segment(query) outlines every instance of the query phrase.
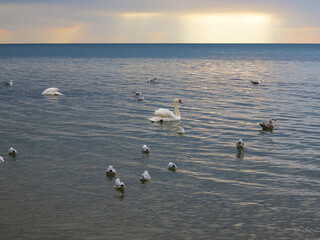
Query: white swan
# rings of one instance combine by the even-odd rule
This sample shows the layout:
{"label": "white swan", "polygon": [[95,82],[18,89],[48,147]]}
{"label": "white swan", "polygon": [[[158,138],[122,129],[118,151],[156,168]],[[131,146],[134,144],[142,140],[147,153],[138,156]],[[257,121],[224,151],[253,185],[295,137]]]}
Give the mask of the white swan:
{"label": "white swan", "polygon": [[239,139],[236,143],[236,148],[237,146],[238,150],[242,150],[244,147],[244,143],[242,139]]}
{"label": "white swan", "polygon": [[147,181],[151,180],[151,178],[150,174],[146,169],[140,176],[140,180],[143,181]]}
{"label": "white swan", "polygon": [[123,191],[125,187],[125,186],[124,182],[121,182],[120,178],[117,178],[114,183],[114,186],[116,190]]}
{"label": "white swan", "polygon": [[177,170],[177,167],[175,163],[171,162],[170,161],[167,167],[168,170],[175,171]]}
{"label": "white swan", "polygon": [[8,155],[15,157],[17,154],[17,150],[11,147],[8,152]]}
{"label": "white swan", "polygon": [[154,113],[156,116],[149,119],[151,122],[155,122],[172,121],[177,121],[181,119],[180,110],[179,112],[178,103],[179,103],[183,104],[181,100],[179,98],[175,98],[174,103],[175,110],[175,114],[171,111],[170,110],[161,108],[155,111]]}
{"label": "white swan", "polygon": [[1,155],[0,157],[0,164],[4,163],[5,161],[3,157]]}
{"label": "white swan", "polygon": [[106,170],[106,174],[108,177],[112,177],[115,176],[116,172],[116,169],[111,165],[109,165]]}
{"label": "white swan", "polygon": [[150,152],[150,148],[146,145],[143,145],[141,151],[144,153],[149,153]]}
{"label": "white swan", "polygon": [[43,91],[42,94],[43,95],[54,95],[52,96],[62,95],[59,91],[59,89],[54,87],[50,88],[49,88]]}

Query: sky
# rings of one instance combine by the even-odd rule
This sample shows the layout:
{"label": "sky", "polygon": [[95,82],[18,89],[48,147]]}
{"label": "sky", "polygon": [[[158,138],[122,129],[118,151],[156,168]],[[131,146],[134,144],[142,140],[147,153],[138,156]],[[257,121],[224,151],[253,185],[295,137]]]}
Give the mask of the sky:
{"label": "sky", "polygon": [[157,0],[23,0],[0,0],[0,43],[320,43],[320,0]]}

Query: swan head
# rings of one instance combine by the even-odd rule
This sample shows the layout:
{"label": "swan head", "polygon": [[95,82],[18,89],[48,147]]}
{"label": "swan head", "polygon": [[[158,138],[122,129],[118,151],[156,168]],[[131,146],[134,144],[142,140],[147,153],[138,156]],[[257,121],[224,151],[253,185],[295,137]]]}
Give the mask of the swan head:
{"label": "swan head", "polygon": [[180,100],[182,99],[176,98],[175,98],[174,102],[177,103],[183,104],[184,103]]}

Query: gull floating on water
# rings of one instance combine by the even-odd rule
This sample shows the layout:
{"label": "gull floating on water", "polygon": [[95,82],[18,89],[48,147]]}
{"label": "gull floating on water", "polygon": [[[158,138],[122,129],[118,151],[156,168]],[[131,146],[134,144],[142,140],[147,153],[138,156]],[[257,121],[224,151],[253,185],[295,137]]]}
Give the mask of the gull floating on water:
{"label": "gull floating on water", "polygon": [[116,173],[116,169],[111,165],[109,165],[106,170],[106,175],[109,177],[114,177]]}
{"label": "gull floating on water", "polygon": [[143,181],[147,181],[151,180],[151,178],[150,174],[146,169],[140,176],[140,180]]}
{"label": "gull floating on water", "polygon": [[179,134],[181,134],[185,133],[185,129],[182,127],[180,127],[178,131]]}
{"label": "gull floating on water", "polygon": [[144,97],[141,95],[140,94],[137,98],[137,101],[144,101]]}
{"label": "gull floating on water", "polygon": [[117,178],[114,183],[114,186],[116,190],[120,191],[124,191],[125,186],[124,182],[121,182],[120,178]]}
{"label": "gull floating on water", "polygon": [[17,154],[17,150],[12,147],[11,147],[8,152],[8,155],[11,156],[15,157]]}
{"label": "gull floating on water", "polygon": [[142,96],[142,92],[140,91],[134,91],[135,95],[138,96]]}
{"label": "gull floating on water", "polygon": [[261,83],[263,81],[261,80],[251,80],[251,83],[255,85],[257,85]]}
{"label": "gull floating on water", "polygon": [[11,80],[9,81],[4,81],[3,83],[7,86],[13,86],[13,81]]}
{"label": "gull floating on water", "polygon": [[1,155],[0,157],[0,164],[4,163],[5,161],[3,157]]}
{"label": "gull floating on water", "polygon": [[268,123],[262,123],[258,124],[262,127],[263,130],[268,131],[272,131],[274,128],[274,122],[277,120],[273,118],[274,119],[270,119]]}
{"label": "gull floating on water", "polygon": [[244,147],[244,143],[242,139],[239,139],[236,144],[236,147],[239,149],[237,150],[242,150]]}
{"label": "gull floating on water", "polygon": [[141,151],[145,153],[149,153],[150,152],[150,148],[148,147],[146,146],[148,145],[143,145]]}
{"label": "gull floating on water", "polygon": [[51,95],[53,96],[62,95],[59,91],[59,89],[54,87],[50,88],[49,88],[43,91],[42,94],[43,95]]}
{"label": "gull floating on water", "polygon": [[175,171],[177,170],[177,167],[175,163],[171,162],[170,161],[167,167],[168,170]]}
{"label": "gull floating on water", "polygon": [[158,79],[156,77],[154,78],[150,79],[152,78],[147,78],[148,83],[152,83],[156,81]]}

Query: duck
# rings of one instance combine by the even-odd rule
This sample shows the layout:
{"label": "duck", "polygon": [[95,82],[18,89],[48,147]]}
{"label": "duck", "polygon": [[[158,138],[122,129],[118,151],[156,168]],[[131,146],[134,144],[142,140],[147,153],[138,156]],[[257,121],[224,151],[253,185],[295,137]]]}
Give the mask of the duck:
{"label": "duck", "polygon": [[11,147],[8,152],[8,155],[11,156],[15,157],[17,154],[17,150],[15,148]]}
{"label": "duck", "polygon": [[175,113],[167,109],[160,108],[158,109],[154,112],[155,115],[156,116],[148,119],[152,122],[156,122],[173,121],[177,121],[181,120],[181,115],[179,110],[178,103],[183,104],[183,103],[180,98],[176,98],[175,97],[174,102]]}
{"label": "duck", "polygon": [[179,127],[178,133],[181,134],[185,133],[185,129],[183,127]]}
{"label": "duck", "polygon": [[236,148],[237,146],[238,150],[242,150],[244,147],[244,143],[242,139],[240,138],[236,143]]}
{"label": "duck", "polygon": [[42,95],[50,95],[55,96],[62,95],[62,93],[60,93],[58,88],[54,87],[50,88],[48,88],[42,92]]}
{"label": "duck", "polygon": [[263,81],[261,80],[251,80],[251,82],[253,85],[257,85],[261,83]]}
{"label": "duck", "polygon": [[114,183],[114,186],[115,190],[122,191],[124,191],[125,186],[124,182],[121,181],[120,178],[117,178]]}
{"label": "duck", "polygon": [[150,152],[150,148],[146,145],[143,145],[141,151],[144,153],[149,153]]}
{"label": "duck", "polygon": [[5,161],[3,157],[1,155],[0,157],[0,164],[3,164]]}
{"label": "duck", "polygon": [[112,166],[114,165],[109,165],[106,170],[106,175],[109,177],[114,177],[116,173],[116,169]]}
{"label": "duck", "polygon": [[146,170],[140,175],[140,180],[144,182],[145,181],[150,181],[151,179],[150,173]]}
{"label": "duck", "polygon": [[270,121],[266,123],[262,123],[258,124],[262,127],[262,130],[268,131],[272,131],[274,128],[274,122],[277,121],[277,120],[273,118],[269,120]]}
{"label": "duck", "polygon": [[175,163],[171,162],[170,161],[167,167],[168,170],[175,171],[177,170],[177,167]]}

